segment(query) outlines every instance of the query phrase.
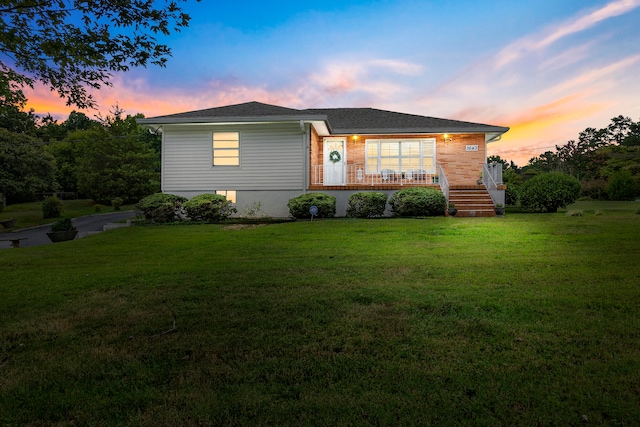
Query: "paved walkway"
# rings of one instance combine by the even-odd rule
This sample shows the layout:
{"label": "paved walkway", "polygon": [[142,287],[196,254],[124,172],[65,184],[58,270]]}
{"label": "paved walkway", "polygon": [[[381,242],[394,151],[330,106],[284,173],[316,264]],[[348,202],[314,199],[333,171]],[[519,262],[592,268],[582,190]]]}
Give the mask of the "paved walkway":
{"label": "paved walkway", "polygon": [[[91,215],[72,219],[73,225],[79,230],[76,239],[84,237],[91,234],[104,231],[105,229],[114,228],[125,225],[124,223],[120,224],[111,224],[127,219],[135,217],[135,211],[125,211],[121,212]],[[38,246],[40,245],[51,244],[51,242],[46,234],[50,229],[51,224],[41,226],[28,229],[19,230],[9,233],[0,234],[0,240],[4,239],[19,238],[27,238],[20,241],[20,247]],[[11,248],[11,243],[8,241],[0,241],[0,249]]]}

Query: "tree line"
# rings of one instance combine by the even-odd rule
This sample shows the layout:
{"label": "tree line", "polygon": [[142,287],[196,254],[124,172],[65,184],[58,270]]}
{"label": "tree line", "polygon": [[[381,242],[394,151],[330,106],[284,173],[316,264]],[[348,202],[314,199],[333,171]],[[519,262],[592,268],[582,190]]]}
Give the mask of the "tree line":
{"label": "tree line", "polygon": [[640,121],[634,122],[631,118],[620,115],[611,119],[611,123],[602,129],[588,128],[581,132],[577,140],[571,140],[563,145],[556,145],[555,151],[548,151],[532,158],[524,167],[517,166],[514,162],[503,159],[498,156],[490,156],[487,161],[501,163],[503,168],[503,181],[507,184],[506,197],[507,204],[516,205],[519,201],[519,192],[525,182],[538,175],[552,172],[565,174],[575,177],[581,184],[581,197],[597,200],[633,200],[640,195]]}
{"label": "tree line", "polygon": [[159,2],[140,0],[121,2],[105,1],[5,0],[0,3],[0,204],[35,200],[40,193],[71,192],[104,203],[115,197],[132,202],[159,189],[159,138],[136,124],[137,115],[123,117],[123,111],[116,107],[106,118],[91,119],[84,114],[74,111],[61,124],[50,116],[38,117],[33,111],[23,112],[27,101],[23,89],[39,83],[55,92],[69,104],[85,109],[98,107],[90,91],[112,85],[112,75],[151,64],[163,67],[171,55],[171,48],[158,40],[187,28],[191,17],[180,7],[186,0]]}
{"label": "tree line", "polygon": [[80,112],[72,111],[67,119],[59,123],[50,116],[40,118],[31,111],[5,110],[0,116],[0,192],[8,203],[36,201],[42,194],[65,192],[83,198],[89,198],[101,204],[109,204],[117,196],[127,202],[136,202],[143,197],[160,190],[160,136],[151,133],[135,121],[143,115],[124,115],[124,111],[115,105],[106,117],[98,115],[95,120]]}

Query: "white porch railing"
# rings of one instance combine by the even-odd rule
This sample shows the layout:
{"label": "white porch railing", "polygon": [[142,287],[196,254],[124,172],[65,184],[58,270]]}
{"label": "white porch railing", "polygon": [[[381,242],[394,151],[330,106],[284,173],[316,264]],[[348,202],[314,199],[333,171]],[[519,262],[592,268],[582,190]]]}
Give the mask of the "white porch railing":
{"label": "white porch railing", "polygon": [[439,177],[438,173],[431,173],[424,170],[409,170],[405,172],[398,172],[387,169],[383,170],[379,173],[366,173],[366,169],[364,165],[352,164],[348,165],[339,162],[339,164],[321,165],[313,165],[312,170],[311,185],[337,186],[346,185],[361,185],[365,186],[386,185],[416,186],[425,185],[439,185]]}
{"label": "white porch railing", "polygon": [[489,164],[483,164],[482,169],[482,182],[489,193],[495,205],[500,204],[504,205],[505,201],[505,197],[504,190],[498,190],[498,185],[502,185],[502,164],[498,163],[493,163]]}

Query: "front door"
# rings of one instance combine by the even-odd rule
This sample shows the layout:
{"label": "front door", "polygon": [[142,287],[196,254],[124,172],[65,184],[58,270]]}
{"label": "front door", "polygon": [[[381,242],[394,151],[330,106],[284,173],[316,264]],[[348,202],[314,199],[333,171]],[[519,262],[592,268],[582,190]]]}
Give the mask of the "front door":
{"label": "front door", "polygon": [[324,179],[323,181],[325,186],[336,185],[345,185],[346,169],[346,139],[329,138],[324,140]]}

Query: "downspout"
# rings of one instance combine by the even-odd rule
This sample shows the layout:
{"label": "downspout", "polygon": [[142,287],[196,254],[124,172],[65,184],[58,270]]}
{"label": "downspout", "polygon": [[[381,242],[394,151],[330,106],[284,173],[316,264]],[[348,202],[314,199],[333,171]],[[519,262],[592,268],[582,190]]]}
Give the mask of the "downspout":
{"label": "downspout", "polygon": [[303,120],[300,120],[300,128],[302,133],[302,137],[303,173],[303,195],[307,192],[309,180],[309,159],[310,155],[309,140],[309,135],[306,129],[306,126]]}

